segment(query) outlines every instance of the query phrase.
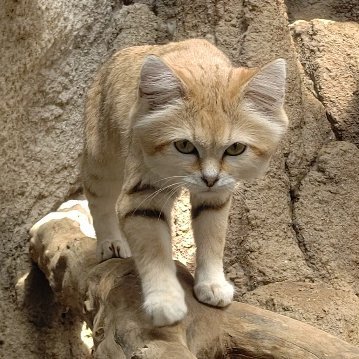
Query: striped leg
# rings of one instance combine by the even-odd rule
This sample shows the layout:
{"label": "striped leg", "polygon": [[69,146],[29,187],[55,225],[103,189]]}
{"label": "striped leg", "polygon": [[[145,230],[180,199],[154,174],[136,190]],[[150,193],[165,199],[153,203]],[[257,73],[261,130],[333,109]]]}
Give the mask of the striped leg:
{"label": "striped leg", "polygon": [[233,287],[225,278],[223,270],[223,254],[231,197],[212,198],[211,200],[205,199],[199,195],[191,194],[192,216],[192,224],[194,236],[197,248],[196,259],[197,263],[195,277],[195,284],[194,291],[199,301],[215,306],[223,307],[229,304],[233,298]]}
{"label": "striped leg", "polygon": [[128,240],[140,275],[144,299],[144,309],[151,318],[154,325],[159,326],[170,325],[180,320],[185,316],[187,309],[184,298],[184,292],[177,279],[175,265],[172,259],[170,219],[175,192],[170,189],[161,191],[149,185],[139,183],[122,194],[117,205],[120,222]]}

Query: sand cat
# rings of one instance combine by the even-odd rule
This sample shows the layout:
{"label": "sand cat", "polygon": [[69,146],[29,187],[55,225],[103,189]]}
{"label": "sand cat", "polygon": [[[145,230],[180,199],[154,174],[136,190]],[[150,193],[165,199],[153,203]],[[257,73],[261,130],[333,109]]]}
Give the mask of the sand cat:
{"label": "sand cat", "polygon": [[170,325],[184,318],[187,310],[183,290],[176,277],[176,270],[171,254],[171,208],[182,187],[189,189],[192,209],[192,226],[197,248],[194,292],[199,301],[215,306],[227,306],[233,299],[233,286],[225,279],[222,261],[228,214],[233,190],[237,181],[253,179],[264,173],[270,159],[287,127],[288,121],[283,109],[286,71],[285,60],[279,59],[261,68],[250,69],[233,67],[228,58],[213,45],[204,40],[194,39],[157,46],[143,46],[127,48],[118,52],[100,68],[88,93],[85,112],[85,142],[82,171],[85,191],[93,218],[98,243],[97,248],[99,260],[133,256],[141,279],[145,310],[155,326]]}

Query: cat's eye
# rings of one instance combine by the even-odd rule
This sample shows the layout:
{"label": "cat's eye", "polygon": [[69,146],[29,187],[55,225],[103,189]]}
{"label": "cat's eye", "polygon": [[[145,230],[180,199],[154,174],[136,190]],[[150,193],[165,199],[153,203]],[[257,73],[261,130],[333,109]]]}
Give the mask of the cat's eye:
{"label": "cat's eye", "polygon": [[184,154],[192,154],[197,153],[197,149],[196,148],[190,141],[186,140],[180,140],[173,143],[176,149],[180,152]]}
{"label": "cat's eye", "polygon": [[233,156],[237,156],[241,154],[245,151],[246,147],[247,146],[239,142],[235,142],[237,143],[234,143],[226,149],[225,154],[228,155]]}

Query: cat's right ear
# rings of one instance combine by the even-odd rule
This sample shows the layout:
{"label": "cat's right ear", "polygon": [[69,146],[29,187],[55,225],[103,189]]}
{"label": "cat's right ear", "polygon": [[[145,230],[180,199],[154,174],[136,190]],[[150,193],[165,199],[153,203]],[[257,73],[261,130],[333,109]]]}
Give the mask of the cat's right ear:
{"label": "cat's right ear", "polygon": [[281,108],[284,103],[286,79],[286,61],[283,59],[278,59],[273,61],[260,69],[249,81],[244,90],[244,102],[253,110],[269,114]]}
{"label": "cat's right ear", "polygon": [[168,105],[175,103],[183,97],[183,88],[180,81],[169,67],[158,57],[153,55],[150,55],[145,58],[140,72],[139,89],[139,97],[141,101],[145,101],[150,111],[163,109]]}

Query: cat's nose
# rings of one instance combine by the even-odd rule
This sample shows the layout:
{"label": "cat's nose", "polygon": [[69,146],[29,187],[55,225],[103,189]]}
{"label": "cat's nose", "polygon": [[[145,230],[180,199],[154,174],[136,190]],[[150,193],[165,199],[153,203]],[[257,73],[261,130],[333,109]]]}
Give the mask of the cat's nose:
{"label": "cat's nose", "polygon": [[201,177],[204,182],[205,182],[208,187],[210,187],[214,186],[214,185],[218,180],[219,179],[218,176],[203,176]]}

